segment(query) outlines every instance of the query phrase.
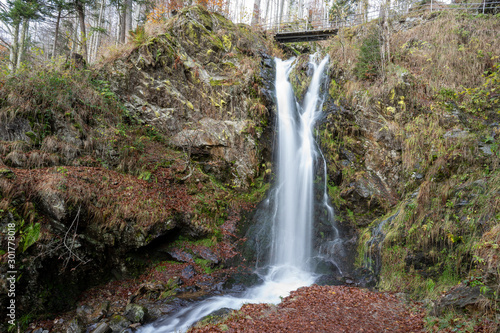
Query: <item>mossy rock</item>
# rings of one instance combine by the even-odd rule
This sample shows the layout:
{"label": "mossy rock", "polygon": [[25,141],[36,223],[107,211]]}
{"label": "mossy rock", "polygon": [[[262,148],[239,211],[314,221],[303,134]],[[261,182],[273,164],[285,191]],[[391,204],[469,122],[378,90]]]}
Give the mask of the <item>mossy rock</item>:
{"label": "mossy rock", "polygon": [[109,326],[113,332],[120,332],[127,328],[131,325],[131,323],[128,319],[123,316],[119,315],[114,315],[113,317],[112,315],[110,322],[109,321]]}
{"label": "mossy rock", "polygon": [[125,310],[124,315],[127,319],[134,323],[142,323],[147,319],[148,313],[148,309],[143,306],[137,304],[131,303],[127,305]]}

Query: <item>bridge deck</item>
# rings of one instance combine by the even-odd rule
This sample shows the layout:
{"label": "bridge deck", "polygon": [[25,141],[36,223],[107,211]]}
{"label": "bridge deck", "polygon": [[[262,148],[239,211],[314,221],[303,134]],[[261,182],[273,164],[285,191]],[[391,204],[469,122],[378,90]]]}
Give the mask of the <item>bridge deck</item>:
{"label": "bridge deck", "polygon": [[327,29],[316,30],[304,31],[282,32],[276,34],[274,38],[278,42],[284,43],[313,41],[324,40],[338,33],[338,28],[331,28]]}

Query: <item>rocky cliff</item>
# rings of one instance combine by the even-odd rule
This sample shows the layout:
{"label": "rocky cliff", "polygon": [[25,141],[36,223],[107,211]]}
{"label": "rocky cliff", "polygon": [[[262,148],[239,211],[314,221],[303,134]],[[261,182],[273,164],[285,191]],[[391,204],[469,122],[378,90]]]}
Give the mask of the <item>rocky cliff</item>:
{"label": "rocky cliff", "polygon": [[217,164],[217,169],[226,169],[228,180],[238,187],[248,187],[258,175],[261,159],[258,142],[267,123],[269,102],[261,98],[262,77],[261,73],[263,60],[269,69],[272,65],[265,39],[245,25],[235,25],[218,14],[211,14],[198,7],[178,13],[166,24],[160,28],[162,32],[137,42],[138,46],[128,55],[106,64],[102,70],[110,85],[110,89],[122,98],[128,111],[168,136],[171,145],[206,163]]}

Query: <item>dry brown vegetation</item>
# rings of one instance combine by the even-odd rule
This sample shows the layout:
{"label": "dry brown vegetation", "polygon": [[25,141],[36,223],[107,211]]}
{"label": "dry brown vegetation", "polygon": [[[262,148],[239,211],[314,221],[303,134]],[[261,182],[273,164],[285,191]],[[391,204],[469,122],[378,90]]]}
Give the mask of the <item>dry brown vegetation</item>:
{"label": "dry brown vegetation", "polygon": [[422,94],[419,98],[420,105],[433,99],[434,94],[443,88],[458,89],[480,86],[486,80],[482,76],[485,71],[492,70],[494,63],[498,61],[500,45],[500,21],[494,16],[479,19],[481,23],[466,13],[442,12],[423,16],[420,24],[414,24],[392,22],[393,31],[391,37],[391,62],[383,76],[372,82],[353,80],[353,70],[358,58],[360,44],[370,31],[376,28],[376,22],[342,30],[338,36],[324,43],[332,59],[334,69],[346,82],[344,89],[346,98],[365,106],[373,102],[372,97],[388,95],[391,89],[402,82],[404,74],[412,76],[413,93]]}

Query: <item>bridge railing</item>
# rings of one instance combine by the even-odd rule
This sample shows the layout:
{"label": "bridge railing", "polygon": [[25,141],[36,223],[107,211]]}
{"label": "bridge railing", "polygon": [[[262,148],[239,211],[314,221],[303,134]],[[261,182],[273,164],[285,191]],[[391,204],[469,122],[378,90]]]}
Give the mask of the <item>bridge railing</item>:
{"label": "bridge railing", "polygon": [[454,10],[467,12],[484,13],[495,9],[500,13],[500,1],[491,2],[465,3],[461,3],[445,4],[441,2],[432,1],[423,5],[416,5],[410,6],[406,5],[394,6],[388,8],[380,7],[366,12],[362,14],[352,14],[344,18],[320,19],[308,19],[310,18],[276,20],[271,23],[259,25],[261,29],[274,33],[300,32],[329,30],[333,30],[345,27],[350,27],[378,19],[384,15],[392,19],[410,14],[416,14],[425,12],[444,11],[454,11]]}

